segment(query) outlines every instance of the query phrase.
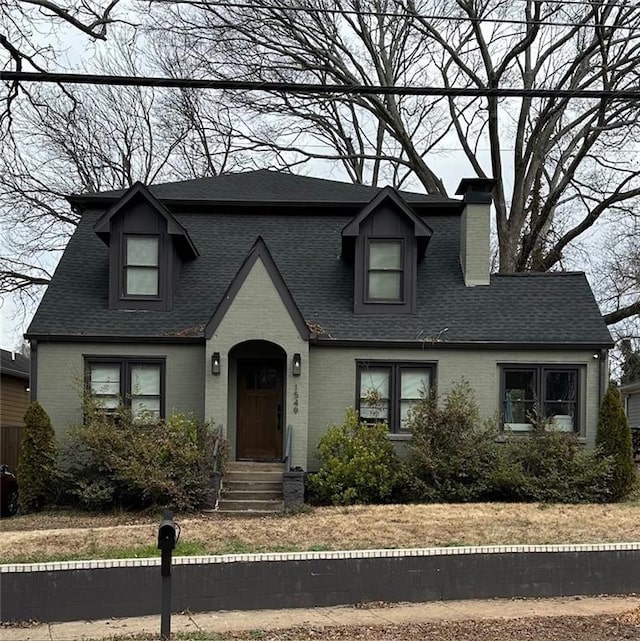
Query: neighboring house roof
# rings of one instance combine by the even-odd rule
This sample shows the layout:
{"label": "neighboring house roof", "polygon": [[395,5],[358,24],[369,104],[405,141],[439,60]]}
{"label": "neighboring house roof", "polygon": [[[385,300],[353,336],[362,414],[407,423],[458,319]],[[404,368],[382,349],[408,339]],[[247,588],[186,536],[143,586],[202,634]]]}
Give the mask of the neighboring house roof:
{"label": "neighboring house roof", "polygon": [[626,396],[640,392],[640,380],[636,381],[619,386],[619,389],[622,395]]}
{"label": "neighboring house roof", "polygon": [[[510,345],[609,346],[613,342],[583,273],[493,275],[487,287],[465,287],[459,264],[461,201],[402,194],[406,202],[430,205],[416,208],[425,224],[433,233],[424,259],[418,265],[416,314],[353,314],[353,264],[341,258],[342,231],[381,189],[261,171],[150,187],[154,196],[204,199],[207,194],[216,205],[204,210],[183,205],[172,210],[174,217],[196,242],[201,255],[183,266],[171,311],[125,311],[109,309],[108,278],[108,250],[92,229],[109,204],[97,208],[99,197],[90,202],[64,254],[27,334],[34,337],[79,337],[191,339],[204,337],[204,330],[257,240],[261,236],[298,309],[319,340],[419,342],[455,345],[491,343]],[[296,212],[267,207],[263,210],[219,204],[234,195],[240,204],[253,201],[272,206],[297,198],[303,206]],[[305,207],[308,202],[341,202],[343,207],[330,210]]]}
{"label": "neighboring house roof", "polygon": [[30,359],[19,353],[1,349],[0,352],[0,373],[18,378],[28,380],[30,372]]}

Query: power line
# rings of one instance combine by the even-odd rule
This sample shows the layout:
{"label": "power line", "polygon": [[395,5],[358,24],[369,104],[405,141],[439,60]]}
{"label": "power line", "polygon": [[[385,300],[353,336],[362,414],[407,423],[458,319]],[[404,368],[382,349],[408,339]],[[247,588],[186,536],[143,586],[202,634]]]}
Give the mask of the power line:
{"label": "power line", "polygon": [[[623,8],[636,9],[640,8],[638,5],[633,6],[626,3],[607,2],[606,0],[599,1],[579,0],[544,0],[547,4],[568,5],[573,5],[597,8]],[[526,3],[530,2],[530,0],[511,0],[517,2]]]}
{"label": "power line", "polygon": [[0,75],[0,80],[19,82],[32,82],[66,84],[78,84],[172,88],[212,89],[238,91],[280,92],[305,95],[405,95],[458,97],[545,98],[608,99],[640,100],[640,89],[620,90],[578,89],[573,90],[559,89],[485,88],[428,87],[353,85],[276,82],[260,81],[243,81],[224,79],[175,78],[140,76],[124,76],[70,73],[3,71]]}
{"label": "power line", "polygon": [[[457,22],[504,24],[529,26],[533,25],[561,27],[592,27],[613,28],[624,31],[636,31],[639,27],[602,23],[576,22],[551,22],[544,20],[522,20],[501,18],[460,16],[446,16],[431,14],[419,14],[406,11],[402,12],[346,9],[334,9],[323,7],[308,7],[297,5],[290,6],[276,5],[258,5],[245,2],[229,2],[218,0],[147,0],[151,2],[170,4],[183,4],[203,8],[212,7],[244,9],[250,9],[260,11],[276,10],[280,11],[340,15],[350,15],[380,17],[398,17],[409,19],[439,20]],[[629,7],[625,5],[614,5],[619,7],[633,9],[640,9],[640,7]],[[595,6],[589,3],[574,2],[588,6]],[[599,3],[595,3],[599,6],[606,6]]]}

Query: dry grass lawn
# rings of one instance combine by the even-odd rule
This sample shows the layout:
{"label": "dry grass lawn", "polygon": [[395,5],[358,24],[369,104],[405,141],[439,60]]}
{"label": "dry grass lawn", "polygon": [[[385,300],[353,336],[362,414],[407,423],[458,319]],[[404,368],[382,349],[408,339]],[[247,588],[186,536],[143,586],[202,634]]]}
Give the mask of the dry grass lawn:
{"label": "dry grass lawn", "polygon": [[[300,514],[262,518],[226,518],[215,514],[185,515],[176,519],[182,527],[181,545],[176,554],[211,554],[256,551],[325,550],[474,545],[620,542],[640,541],[640,507],[635,504],[589,505],[494,504],[448,504],[337,507],[317,508]],[[159,515],[120,515],[80,516],[53,513],[20,516],[0,521],[0,563],[39,561],[50,559],[108,558],[114,556],[148,556],[154,554]]]}

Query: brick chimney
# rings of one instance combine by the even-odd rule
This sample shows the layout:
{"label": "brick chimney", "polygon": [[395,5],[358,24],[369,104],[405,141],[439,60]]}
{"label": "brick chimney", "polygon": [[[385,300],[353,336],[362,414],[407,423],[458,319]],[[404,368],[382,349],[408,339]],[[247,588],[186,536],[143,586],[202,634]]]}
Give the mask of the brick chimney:
{"label": "brick chimney", "polygon": [[490,209],[492,201],[492,191],[496,181],[489,178],[466,178],[461,180],[455,194],[463,196],[464,207],[461,218],[460,241],[460,259],[465,285],[469,287],[488,285],[490,272]]}

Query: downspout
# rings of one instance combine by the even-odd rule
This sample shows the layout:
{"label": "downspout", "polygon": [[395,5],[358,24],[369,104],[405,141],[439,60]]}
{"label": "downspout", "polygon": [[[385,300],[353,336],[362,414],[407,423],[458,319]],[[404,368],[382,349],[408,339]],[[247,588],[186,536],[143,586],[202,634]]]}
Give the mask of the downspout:
{"label": "downspout", "polygon": [[33,402],[37,400],[37,380],[38,358],[38,341],[35,339],[30,339],[30,378],[29,382],[30,392],[30,401]]}
{"label": "downspout", "polygon": [[600,352],[599,363],[599,405],[601,404],[605,393],[608,386],[608,373],[609,369],[608,356],[608,350],[603,348]]}

